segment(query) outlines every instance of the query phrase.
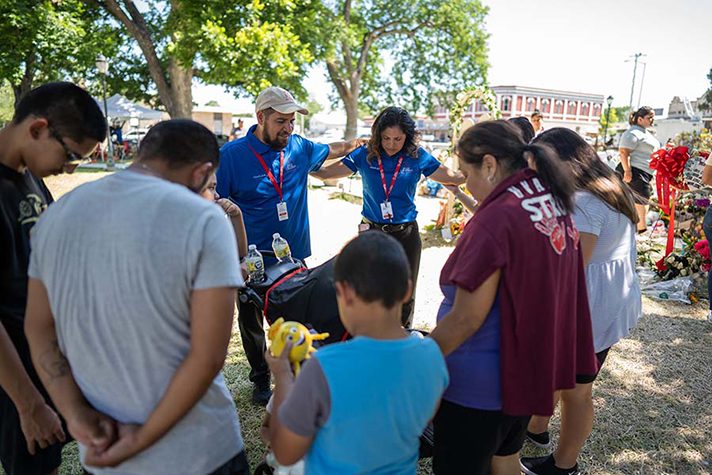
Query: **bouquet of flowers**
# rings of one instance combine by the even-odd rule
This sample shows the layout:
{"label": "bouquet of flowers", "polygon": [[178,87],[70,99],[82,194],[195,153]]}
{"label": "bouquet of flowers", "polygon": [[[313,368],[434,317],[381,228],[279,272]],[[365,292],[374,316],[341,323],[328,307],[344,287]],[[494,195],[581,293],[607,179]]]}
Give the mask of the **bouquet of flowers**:
{"label": "bouquet of flowers", "polygon": [[[670,186],[683,191],[699,189],[704,187],[701,180],[702,174],[706,161],[709,156],[709,152],[690,148],[685,146],[668,146],[658,150],[651,155],[650,167],[657,171],[658,181],[665,182]],[[658,190],[659,196],[663,196],[662,192],[659,185]]]}
{"label": "bouquet of flowers", "polygon": [[665,268],[658,270],[658,274],[662,280],[670,280],[679,277],[683,277],[692,276],[700,271],[704,262],[703,257],[697,252],[692,250],[684,254],[680,252],[674,252],[664,258]]}
{"label": "bouquet of flowers", "polygon": [[709,152],[692,149],[689,152],[689,158],[686,162],[683,170],[682,177],[685,188],[683,189],[692,190],[701,189],[705,186],[702,182],[702,175],[705,164],[709,156]]}
{"label": "bouquet of flowers", "polygon": [[691,182],[697,185],[697,178],[701,186],[701,176],[708,153],[692,150],[685,146],[674,146],[670,145],[651,154],[650,167],[656,171],[656,184],[659,206],[664,215],[669,216],[668,231],[668,236],[664,258],[657,262],[656,266],[661,273],[668,270],[670,264],[666,258],[672,253],[674,245],[676,205],[679,191],[688,191],[690,187],[686,180],[685,172],[691,157],[695,157],[687,169]]}
{"label": "bouquet of flowers", "polygon": [[[686,165],[690,157],[689,148],[684,146],[667,146],[658,150],[651,155],[650,168],[657,171],[656,182],[667,185],[665,188],[673,187],[677,189],[684,190],[688,189],[685,183],[683,173]],[[658,185],[658,197],[666,196],[660,191],[667,191],[660,189],[660,185]],[[670,193],[668,188],[667,195]]]}
{"label": "bouquet of flowers", "polygon": [[710,249],[708,240],[704,239],[699,241],[694,244],[694,248],[697,252],[702,258],[702,261],[700,265],[702,271],[709,272],[712,265],[712,261],[710,255]]}

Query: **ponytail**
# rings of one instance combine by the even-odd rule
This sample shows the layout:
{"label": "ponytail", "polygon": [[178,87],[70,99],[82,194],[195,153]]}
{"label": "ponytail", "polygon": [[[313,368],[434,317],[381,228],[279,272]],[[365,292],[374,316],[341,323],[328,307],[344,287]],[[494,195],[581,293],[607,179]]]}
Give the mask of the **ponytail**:
{"label": "ponytail", "polygon": [[629,125],[637,125],[637,121],[639,118],[643,118],[649,115],[655,111],[649,106],[641,106],[638,110],[634,111],[629,114]]}
{"label": "ponytail", "polygon": [[562,209],[571,212],[574,206],[575,185],[573,175],[558,157],[556,150],[548,145],[538,143],[527,145],[522,136],[521,129],[511,122],[502,120],[480,122],[465,131],[458,142],[457,149],[458,156],[465,162],[480,167],[486,154],[491,154],[504,169],[512,172],[530,167],[536,171],[544,184],[551,192],[554,199]]}
{"label": "ponytail", "polygon": [[555,150],[547,145],[538,143],[523,146],[521,155],[526,162],[536,171],[540,178],[549,189],[557,203],[568,212],[572,212],[574,208],[574,201],[575,185],[571,173],[561,160],[557,158]]}

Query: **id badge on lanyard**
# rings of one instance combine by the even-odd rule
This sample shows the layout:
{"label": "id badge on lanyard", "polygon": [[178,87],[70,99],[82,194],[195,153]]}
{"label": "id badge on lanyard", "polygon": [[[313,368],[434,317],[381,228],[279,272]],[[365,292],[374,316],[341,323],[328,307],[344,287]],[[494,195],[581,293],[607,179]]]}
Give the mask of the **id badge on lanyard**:
{"label": "id badge on lanyard", "polygon": [[392,220],[394,217],[392,204],[389,198],[394,186],[402,164],[404,156],[401,154],[395,168],[393,176],[389,187],[387,189],[386,184],[385,175],[382,161],[380,156],[378,160],[379,168],[385,197],[385,201],[380,204],[382,219],[387,220]]}
{"label": "id badge on lanyard", "polygon": [[278,184],[277,181],[261,155],[249,145],[248,146],[252,152],[259,161],[265,171],[267,176],[274,187],[281,200],[276,204],[278,220],[281,222],[289,219],[287,204],[284,200],[283,193],[284,160],[284,151],[280,151],[280,180]]}
{"label": "id badge on lanyard", "polygon": [[283,221],[288,220],[289,216],[288,214],[287,203],[283,201],[277,203],[277,213],[279,221]]}
{"label": "id badge on lanyard", "polygon": [[393,219],[393,212],[392,205],[390,201],[385,201],[380,204],[381,209],[382,217],[384,220],[388,220]]}

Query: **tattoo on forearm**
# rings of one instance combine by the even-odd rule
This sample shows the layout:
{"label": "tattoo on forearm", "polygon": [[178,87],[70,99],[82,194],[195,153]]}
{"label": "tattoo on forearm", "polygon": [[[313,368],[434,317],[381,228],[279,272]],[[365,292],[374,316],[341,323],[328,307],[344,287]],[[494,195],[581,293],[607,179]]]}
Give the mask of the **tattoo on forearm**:
{"label": "tattoo on forearm", "polygon": [[50,378],[50,382],[54,381],[55,379],[64,377],[70,374],[71,369],[67,360],[60,350],[57,339],[56,339],[51,342],[51,347],[40,356],[40,366]]}

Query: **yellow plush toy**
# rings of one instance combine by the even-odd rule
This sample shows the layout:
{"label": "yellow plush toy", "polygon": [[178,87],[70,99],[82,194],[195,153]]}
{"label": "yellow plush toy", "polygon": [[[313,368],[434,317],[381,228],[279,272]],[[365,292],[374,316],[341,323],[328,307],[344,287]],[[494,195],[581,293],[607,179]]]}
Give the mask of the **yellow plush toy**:
{"label": "yellow plush toy", "polygon": [[268,338],[271,342],[270,351],[273,356],[279,357],[288,341],[292,343],[292,348],[288,358],[293,367],[295,376],[299,374],[301,363],[309,358],[316,349],[312,346],[312,342],[328,338],[329,333],[312,334],[305,326],[298,322],[288,321],[285,322],[283,318],[278,318],[270,327],[268,331]]}

